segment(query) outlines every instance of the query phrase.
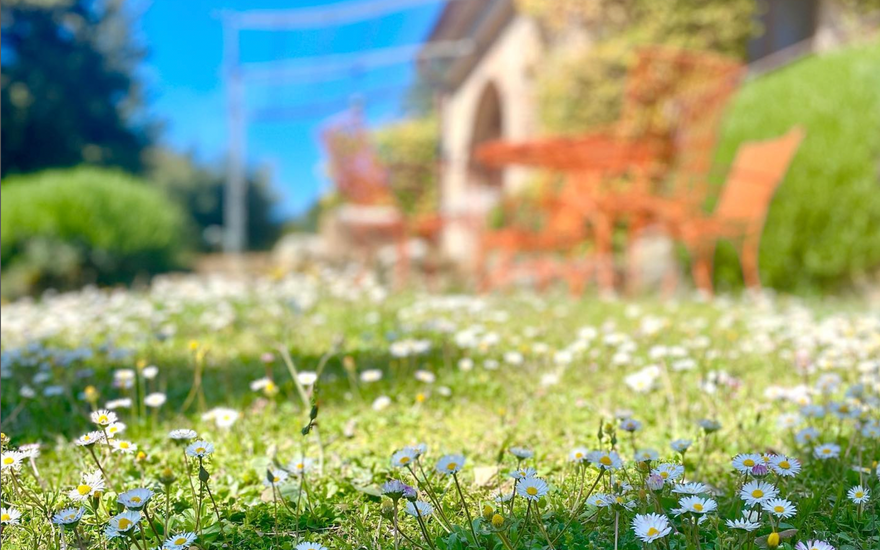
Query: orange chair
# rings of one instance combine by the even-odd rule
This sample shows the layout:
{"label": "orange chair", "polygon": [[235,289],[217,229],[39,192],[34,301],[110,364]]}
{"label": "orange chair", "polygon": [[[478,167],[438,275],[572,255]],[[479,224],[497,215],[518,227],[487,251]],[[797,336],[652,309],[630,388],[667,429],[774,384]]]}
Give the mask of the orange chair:
{"label": "orange chair", "polygon": [[738,248],[745,285],[749,288],[760,288],[760,278],[758,264],[760,240],[769,207],[776,190],[780,184],[805,134],[801,128],[796,127],[781,137],[765,141],[745,143],[740,147],[728,176],[716,209],[709,215],[697,215],[683,208],[668,209],[656,204],[654,208],[666,216],[665,222],[673,236],[685,244],[692,256],[692,274],[697,287],[707,292],[712,292],[712,263],[718,239],[729,239]]}

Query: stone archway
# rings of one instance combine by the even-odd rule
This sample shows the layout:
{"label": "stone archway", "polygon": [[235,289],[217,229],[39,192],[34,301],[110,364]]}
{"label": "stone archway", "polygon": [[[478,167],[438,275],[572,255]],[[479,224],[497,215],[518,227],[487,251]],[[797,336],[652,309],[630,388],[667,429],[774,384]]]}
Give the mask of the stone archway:
{"label": "stone archway", "polygon": [[468,184],[488,188],[499,192],[503,184],[503,171],[499,169],[486,167],[474,159],[474,151],[483,143],[504,137],[503,109],[501,97],[495,84],[490,81],[484,87],[477,102],[469,147],[468,178]]}

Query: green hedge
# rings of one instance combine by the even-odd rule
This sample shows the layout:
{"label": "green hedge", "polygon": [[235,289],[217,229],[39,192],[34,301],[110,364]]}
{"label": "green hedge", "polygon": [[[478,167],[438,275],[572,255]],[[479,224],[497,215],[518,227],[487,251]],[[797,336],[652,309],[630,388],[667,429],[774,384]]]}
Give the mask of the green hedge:
{"label": "green hedge", "polygon": [[64,288],[86,283],[110,284],[131,281],[139,276],[172,269],[179,265],[180,255],[185,247],[180,238],[188,233],[185,214],[161,192],[142,181],[118,171],[81,167],[6,178],[2,186],[2,232],[0,242],[3,264],[3,295],[17,294],[49,287]]}
{"label": "green hedge", "polygon": [[[738,145],[745,141],[780,136],[796,123],[805,127],[807,135],[772,203],[761,245],[760,266],[763,284],[782,290],[800,292],[829,289],[850,283],[861,274],[880,268],[880,43],[867,45],[808,58],[747,83],[736,97],[726,119],[718,157],[720,163],[731,163]],[[716,260],[716,277],[723,286],[740,283],[739,268],[731,247],[721,247]]]}

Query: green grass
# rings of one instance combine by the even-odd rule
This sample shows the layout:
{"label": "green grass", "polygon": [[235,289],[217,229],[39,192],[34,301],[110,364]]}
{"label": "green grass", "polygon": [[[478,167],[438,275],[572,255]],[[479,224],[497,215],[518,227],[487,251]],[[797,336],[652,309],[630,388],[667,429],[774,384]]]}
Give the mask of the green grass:
{"label": "green grass", "polygon": [[[795,125],[801,126],[808,132],[771,207],[761,246],[760,264],[763,282],[771,287],[791,291],[808,292],[849,284],[863,274],[880,266],[880,164],[880,42],[809,57],[748,82],[742,87],[726,117],[718,159],[723,165],[732,162],[737,147],[744,141],[766,139],[782,135]],[[731,249],[726,249],[720,259],[718,278],[728,284],[741,280]]]}
{"label": "green grass", "polygon": [[[447,453],[463,453],[468,460],[460,475],[471,515],[477,518],[486,504],[505,519],[501,534],[483,519],[476,520],[480,548],[504,548],[503,535],[518,548],[547,548],[548,544],[521,496],[512,514],[494,502],[516,460],[506,451],[515,444],[535,450],[529,462],[551,486],[541,505],[541,524],[557,548],[614,548],[615,515],[619,513],[618,548],[641,549],[629,525],[634,513],[652,511],[654,505],[642,488],[644,473],[632,464],[633,447],[656,449],[665,460],[682,461],[668,446],[674,438],[691,438],[695,445],[684,457],[687,478],[716,485],[719,509],[699,531],[702,548],[735,548],[746,540],[723,524],[739,515],[743,503],[734,495],[741,478],[732,472],[729,459],[738,452],[786,452],[804,461],[802,475],[779,483],[782,495],[796,503],[798,514],[777,528],[799,530],[785,545],[817,536],[840,548],[876,548],[880,542],[876,514],[877,476],[863,476],[875,496],[861,513],[840,494],[860,480],[850,466],[880,459],[880,441],[852,439],[853,421],[813,420],[824,442],[839,442],[846,456],[824,463],[810,458],[809,448],[795,444],[792,431],[776,429],[777,416],[798,410],[792,403],[768,400],[764,394],[770,385],[793,386],[805,380],[792,368],[794,352],[806,347],[817,364],[836,362],[844,384],[824,400],[842,403],[842,391],[861,376],[867,385],[865,420],[877,418],[877,370],[868,364],[880,348],[878,322],[857,305],[828,302],[804,306],[796,302],[622,303],[520,295],[442,303],[425,297],[397,296],[375,303],[349,279],[327,283],[273,283],[224,294],[208,294],[203,284],[109,301],[85,293],[32,306],[21,303],[3,307],[2,427],[14,447],[40,440],[44,452],[36,462],[44,487],[25,466],[16,477],[38,503],[10,484],[10,472],[4,471],[3,502],[24,511],[26,522],[3,531],[3,548],[56,548],[58,543],[44,516],[70,503],[66,494],[94,464],[87,451],[70,441],[91,428],[88,402],[80,397],[90,385],[98,392],[97,406],[127,394],[111,386],[114,370],[155,363],[161,371],[156,380],[140,380],[141,393],[163,390],[169,401],[157,411],[118,410],[128,428],[122,437],[138,444],[144,458],[98,451],[116,490],[145,486],[157,491],[150,512],[163,532],[166,487],[160,480],[168,467],[176,478],[168,486],[171,532],[196,531],[196,503],[187,476],[198,486],[194,465],[184,471],[180,449],[166,438],[170,428],[192,427],[217,448],[205,465],[222,522],[207,496],[200,516],[201,548],[292,548],[301,540],[319,541],[329,548],[394,548],[393,535],[378,487],[390,477],[413,483],[408,472],[389,467],[391,453],[409,444],[427,443],[426,469]],[[629,465],[615,479],[632,483],[634,508],[586,509],[572,517],[582,471],[587,486],[597,478],[597,468],[576,468],[567,458],[572,447],[607,448],[613,443]],[[435,517],[426,523],[431,542],[439,549],[476,548],[452,480],[433,475],[431,483],[454,527],[448,535]],[[310,472],[303,491],[295,480],[280,487],[280,504],[262,482],[271,463],[284,464],[301,454],[323,462],[323,472]],[[129,548],[117,539],[104,543],[103,528],[117,509],[112,489],[90,505],[80,529],[88,548]],[[299,372],[324,369],[311,400],[303,401],[278,348],[288,349]],[[652,391],[640,395],[626,385],[625,377],[651,364],[665,368]],[[418,357],[394,358],[389,343],[406,338],[430,340],[432,350]],[[226,430],[200,418],[200,413],[219,405],[242,412],[238,422]],[[249,389],[249,382],[267,375],[261,353],[275,353],[269,370],[280,391],[272,397]],[[405,548],[428,548],[413,517],[400,516]],[[674,358],[656,358],[657,346],[678,347],[695,362],[693,370],[673,370]],[[180,411],[193,386],[195,364],[203,365],[204,406],[197,397],[185,414]],[[615,415],[626,408],[645,426],[634,437],[616,428]],[[17,357],[27,339],[62,318],[61,329]],[[721,370],[737,382],[711,393],[702,384]],[[63,367],[63,351],[83,346],[93,354]],[[721,421],[722,431],[708,436],[695,423],[704,417]],[[461,346],[461,331],[483,327],[475,347]],[[383,370],[379,382],[362,383],[357,376],[367,369]],[[667,488],[658,496],[666,514],[678,501]],[[694,547],[682,534],[667,537],[671,549]],[[313,402],[318,405],[316,429],[303,436]],[[65,389],[59,397],[43,397],[40,390],[50,384]],[[415,370],[432,371],[437,380],[429,384],[416,379]],[[590,341],[577,335],[583,326],[595,327],[599,335]],[[521,352],[522,365],[506,364],[504,353]],[[32,400],[19,397],[24,384],[39,390]],[[392,403],[378,412],[370,406],[382,395]],[[474,359],[473,371],[458,368],[462,357]],[[43,369],[50,379],[35,385],[33,375]],[[764,520],[755,535],[767,535],[772,527]],[[812,385],[825,371],[804,375]],[[145,524],[151,549],[159,542]],[[549,373],[559,377],[556,384],[541,383]],[[486,360],[499,361],[498,369],[486,369]],[[555,353],[570,349],[570,363]],[[67,547],[76,548],[74,536],[68,531]],[[352,296],[332,297],[329,287]],[[596,489],[608,493],[607,476]]]}

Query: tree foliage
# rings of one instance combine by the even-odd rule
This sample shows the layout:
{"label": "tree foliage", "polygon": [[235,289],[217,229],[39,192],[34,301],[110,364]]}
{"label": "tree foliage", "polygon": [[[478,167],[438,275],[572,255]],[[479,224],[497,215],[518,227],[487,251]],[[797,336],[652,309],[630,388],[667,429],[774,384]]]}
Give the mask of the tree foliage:
{"label": "tree foliage", "polygon": [[439,130],[436,117],[430,116],[408,119],[388,125],[374,131],[373,136],[380,159],[388,172],[389,184],[402,210],[408,215],[425,214],[436,210],[439,196],[437,177]]}
{"label": "tree foliage", "polygon": [[149,141],[149,130],[135,121],[142,100],[133,74],[144,52],[132,38],[130,14],[120,0],[97,2],[86,0],[12,0],[2,5],[2,174],[27,172],[49,167],[62,167],[86,163],[115,166],[136,172],[141,170],[141,152]]}

